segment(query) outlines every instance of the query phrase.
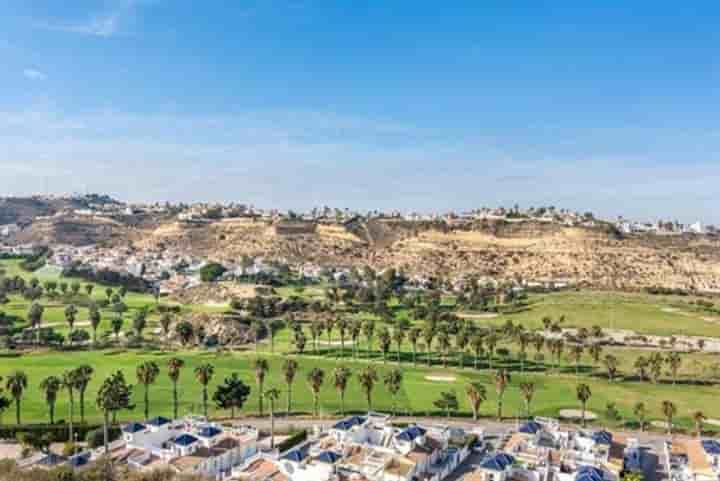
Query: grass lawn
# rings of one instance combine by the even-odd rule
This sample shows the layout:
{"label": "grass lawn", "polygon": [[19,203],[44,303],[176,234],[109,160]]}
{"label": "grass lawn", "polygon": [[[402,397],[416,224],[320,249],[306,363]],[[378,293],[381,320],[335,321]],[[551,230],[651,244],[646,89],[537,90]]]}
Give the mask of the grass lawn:
{"label": "grass lawn", "polygon": [[670,336],[675,335],[720,336],[720,318],[697,311],[694,307],[687,304],[690,299],[677,296],[653,296],[648,294],[593,291],[564,291],[539,295],[531,295],[529,308],[521,312],[479,320],[478,322],[490,324],[504,324],[507,319],[512,319],[530,329],[542,329],[542,318],[548,316],[555,320],[564,315],[566,319],[563,327],[591,327],[597,324],[604,329],[624,329],[633,330],[641,334]]}
{"label": "grass lawn", "polygon": [[[211,385],[211,390],[232,372],[237,372],[254,390],[245,408],[246,413],[257,411],[257,392],[252,365],[255,354],[250,352],[236,353],[185,352],[176,354],[157,351],[118,351],[94,352],[50,352],[26,354],[19,357],[5,357],[0,368],[0,375],[6,376],[15,369],[25,370],[29,378],[29,386],[22,404],[24,421],[40,422],[46,419],[47,410],[38,387],[44,377],[84,363],[90,364],[97,371],[89,389],[87,411],[90,420],[99,421],[100,417],[92,403],[101,380],[115,370],[122,369],[130,381],[135,383],[135,367],[142,362],[153,359],[161,366],[162,374],[151,390],[151,414],[171,415],[171,385],[165,373],[165,362],[173,355],[183,358],[187,364],[181,376],[181,413],[201,412],[201,387],[193,378],[193,368],[203,362],[215,365],[215,376]],[[578,382],[590,384],[593,394],[588,407],[599,415],[602,422],[613,424],[605,419],[606,402],[615,402],[625,420],[632,418],[632,409],[636,401],[645,401],[652,419],[661,419],[660,404],[667,399],[674,401],[678,408],[677,423],[690,427],[692,410],[702,409],[708,417],[720,418],[720,406],[715,402],[719,389],[714,386],[654,385],[629,381],[611,383],[600,377],[582,376],[578,378],[571,374],[515,373],[505,397],[505,415],[510,417],[522,414],[522,405],[518,384],[527,380],[537,384],[537,392],[532,405],[534,415],[557,416],[559,409],[576,408],[575,389]],[[397,399],[399,411],[421,415],[438,413],[433,404],[442,391],[454,391],[459,397],[461,414],[469,415],[470,410],[464,395],[464,388],[468,382],[479,382],[485,385],[488,392],[488,401],[483,404],[482,413],[490,417],[495,411],[496,396],[491,372],[450,368],[413,366],[406,363],[401,366],[404,374],[403,388]],[[338,360],[305,356],[297,358],[300,366],[293,393],[295,412],[311,412],[312,398],[305,378],[310,369],[318,366],[326,371],[326,379],[321,396],[321,409],[323,414],[339,413],[340,403],[332,384],[331,373],[336,366],[346,365],[356,372],[369,361]],[[265,387],[277,387],[285,392],[281,369],[285,355],[262,353],[271,363]],[[355,377],[348,387],[346,406],[347,410],[366,411],[366,403]],[[375,389],[373,409],[385,411],[392,410],[392,399],[380,381]],[[135,387],[136,410],[120,414],[122,420],[142,418],[142,388]],[[56,409],[60,419],[67,412],[66,395],[61,395]],[[382,363],[374,361],[380,375],[395,366],[394,362]],[[455,376],[455,382],[428,380],[426,376]],[[14,414],[12,408],[5,413],[5,422],[11,422]],[[213,408],[210,412],[215,415],[227,415]]]}

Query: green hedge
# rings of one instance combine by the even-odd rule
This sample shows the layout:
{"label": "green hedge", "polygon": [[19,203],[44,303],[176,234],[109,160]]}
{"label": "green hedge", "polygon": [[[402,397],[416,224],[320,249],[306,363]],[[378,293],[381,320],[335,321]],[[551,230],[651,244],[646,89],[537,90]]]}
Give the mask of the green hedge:
{"label": "green hedge", "polygon": [[292,435],[282,442],[278,444],[278,448],[279,452],[283,453],[300,444],[306,440],[308,436],[307,430],[302,430]]}
{"label": "green hedge", "polygon": [[[17,439],[17,435],[23,433],[29,435],[49,435],[52,442],[57,443],[68,442],[69,429],[67,424],[30,424],[28,425],[4,425],[0,426],[0,439]],[[73,432],[76,433],[78,440],[85,440],[88,432],[102,427],[96,424],[78,424],[73,426]]]}

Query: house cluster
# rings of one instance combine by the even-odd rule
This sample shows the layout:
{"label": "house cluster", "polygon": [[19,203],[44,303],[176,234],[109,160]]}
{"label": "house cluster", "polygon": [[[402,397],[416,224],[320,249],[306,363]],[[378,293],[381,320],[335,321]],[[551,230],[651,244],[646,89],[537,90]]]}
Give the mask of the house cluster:
{"label": "house cluster", "polygon": [[672,235],[691,234],[704,235],[718,233],[718,229],[710,225],[705,225],[699,221],[689,224],[683,224],[676,221],[672,222],[668,222],[660,220],[656,222],[638,222],[620,218],[616,221],[615,225],[620,232],[627,235],[636,234]]}
{"label": "house cluster", "polygon": [[414,425],[399,427],[393,425],[388,416],[369,412],[367,416],[353,416],[340,421],[327,431],[319,433],[311,439],[283,453],[271,454],[260,453],[242,466],[233,470],[232,478],[243,481],[410,481],[415,480],[440,481],[446,478],[469,454],[474,437],[468,436],[462,429],[439,425]]}
{"label": "house cluster", "polygon": [[720,444],[717,440],[704,439],[675,439],[666,443],[667,474],[670,481],[717,481],[720,477]]}
{"label": "house cluster", "polygon": [[115,465],[125,465],[132,469],[150,471],[160,468],[168,468],[181,474],[199,475],[211,479],[221,480],[230,478],[233,469],[244,464],[258,453],[258,443],[259,433],[255,428],[244,426],[228,426],[207,422],[205,418],[200,416],[190,416],[177,420],[172,420],[162,417],[157,417],[142,423],[134,422],[122,427],[122,437],[110,444],[107,454],[104,447],[80,452],[70,457],[66,457],[49,452],[43,452],[22,460],[17,464],[24,469],[48,469],[65,465],[81,471],[103,456],[109,456]]}
{"label": "house cluster", "polygon": [[602,430],[598,431],[589,431],[564,428],[554,419],[537,418],[524,424],[507,438],[500,450],[487,455],[476,470],[468,477],[466,481],[619,481],[625,472],[642,472],[642,452],[636,440],[628,438]]}

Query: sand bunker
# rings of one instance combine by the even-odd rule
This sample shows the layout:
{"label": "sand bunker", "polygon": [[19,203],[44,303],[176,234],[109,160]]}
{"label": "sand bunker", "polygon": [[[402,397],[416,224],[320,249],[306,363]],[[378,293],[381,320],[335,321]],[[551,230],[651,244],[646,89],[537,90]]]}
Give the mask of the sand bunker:
{"label": "sand bunker", "polygon": [[456,381],[456,377],[452,376],[436,375],[432,375],[430,376],[426,376],[425,379],[430,381],[437,382],[454,382]]}
{"label": "sand bunker", "polygon": [[462,313],[458,313],[459,317],[471,319],[491,319],[496,318],[500,315],[496,313],[484,313],[480,314]]}
{"label": "sand bunker", "polygon": [[656,427],[664,429],[668,429],[668,425],[667,421],[655,420],[657,421],[652,421],[650,424],[654,427]]}
{"label": "sand bunker", "polygon": [[[574,409],[564,409],[559,411],[559,418],[566,420],[582,420],[582,411]],[[590,411],[585,411],[585,419],[589,421],[597,420],[598,416],[594,412]]]}
{"label": "sand bunker", "polygon": [[718,419],[706,419],[705,422],[707,424],[715,426],[720,426],[720,420]]}

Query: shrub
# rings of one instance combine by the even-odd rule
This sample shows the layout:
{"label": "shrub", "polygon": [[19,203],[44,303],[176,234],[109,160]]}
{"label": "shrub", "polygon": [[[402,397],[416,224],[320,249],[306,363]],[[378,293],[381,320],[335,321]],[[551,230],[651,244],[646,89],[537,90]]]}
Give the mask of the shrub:
{"label": "shrub", "polygon": [[226,270],[221,264],[215,263],[210,263],[201,268],[200,273],[201,280],[204,282],[212,282],[216,280],[226,272]]}
{"label": "shrub", "polygon": [[307,430],[302,430],[292,435],[278,445],[278,449],[281,453],[289,450],[305,441],[307,438],[308,434]]}
{"label": "shrub", "polygon": [[[104,435],[102,426],[87,432],[86,439],[89,448],[94,449],[103,446],[104,442]],[[110,426],[108,432],[109,442],[115,441],[121,436],[121,432],[120,428],[115,426]]]}

